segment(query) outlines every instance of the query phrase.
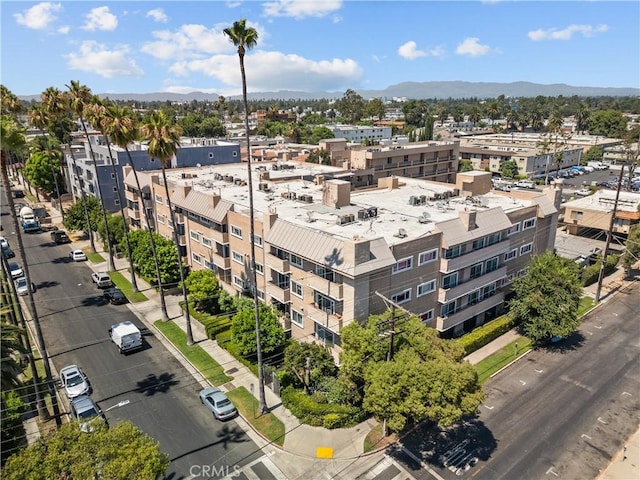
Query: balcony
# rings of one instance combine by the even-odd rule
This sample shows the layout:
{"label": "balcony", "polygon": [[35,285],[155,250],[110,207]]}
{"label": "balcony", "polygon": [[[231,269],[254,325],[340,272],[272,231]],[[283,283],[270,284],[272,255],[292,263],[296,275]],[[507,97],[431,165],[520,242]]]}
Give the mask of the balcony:
{"label": "balcony", "polygon": [[465,295],[486,285],[494,282],[506,276],[506,266],[503,266],[491,272],[469,280],[454,287],[447,289],[441,288],[438,293],[438,301],[442,303],[447,303],[457,298]]}
{"label": "balcony", "polygon": [[277,284],[270,281],[266,285],[266,289],[268,294],[273,298],[284,304],[290,303],[291,299],[291,293],[289,288],[283,288]]}
{"label": "balcony", "polygon": [[436,320],[436,328],[440,331],[444,331],[462,323],[467,320],[495,306],[502,304],[504,301],[504,293],[496,290],[495,294],[473,305],[471,305],[461,309],[455,313],[446,317],[438,316]]}
{"label": "balcony", "polygon": [[206,235],[205,236],[209,238],[213,241],[224,245],[229,243],[229,235],[228,233],[224,233],[214,229],[211,228],[206,231]]}
{"label": "balcony", "polygon": [[313,274],[314,273],[309,272],[309,276],[306,278],[308,286],[322,294],[327,296],[336,300],[343,300],[343,284],[339,283],[332,282],[328,280]]}
{"label": "balcony", "polygon": [[289,261],[286,259],[282,259],[268,252],[265,257],[265,264],[270,268],[278,272],[283,273],[290,273]]}
{"label": "balcony", "polygon": [[212,251],[212,262],[218,267],[224,270],[229,270],[231,267],[231,258],[229,257],[224,257],[220,255],[214,251],[213,253]]}
{"label": "balcony", "polygon": [[319,324],[338,334],[343,326],[343,318],[340,313],[330,314],[320,309],[313,303],[308,303],[305,307],[307,317]]}
{"label": "balcony", "polygon": [[140,212],[138,209],[134,209],[130,208],[128,210],[129,217],[136,220],[140,220]]}
{"label": "balcony", "polygon": [[501,241],[496,244],[480,249],[465,253],[465,254],[455,258],[449,259],[441,258],[440,267],[440,272],[445,273],[451,272],[465,268],[496,256],[504,255],[510,248],[510,241]]}

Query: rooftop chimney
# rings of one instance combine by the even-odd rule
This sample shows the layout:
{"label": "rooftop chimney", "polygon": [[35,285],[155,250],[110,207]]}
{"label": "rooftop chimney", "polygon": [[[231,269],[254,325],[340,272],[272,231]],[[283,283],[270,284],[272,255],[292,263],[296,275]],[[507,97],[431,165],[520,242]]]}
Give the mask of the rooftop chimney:
{"label": "rooftop chimney", "polygon": [[463,211],[459,212],[459,216],[461,220],[467,231],[473,230],[473,229],[477,228],[476,219],[476,211],[469,211],[467,208]]}

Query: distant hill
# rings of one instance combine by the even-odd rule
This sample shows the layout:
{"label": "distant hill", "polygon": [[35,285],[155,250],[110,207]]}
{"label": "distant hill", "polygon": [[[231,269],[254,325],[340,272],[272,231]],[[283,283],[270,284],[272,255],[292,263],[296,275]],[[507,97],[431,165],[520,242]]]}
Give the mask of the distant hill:
{"label": "distant hill", "polygon": [[[386,99],[397,97],[404,97],[412,99],[481,98],[495,98],[501,95],[508,97],[563,96],[597,97],[602,96],[640,96],[640,88],[584,87],[561,84],[540,84],[528,82],[499,83],[455,81],[443,81],[441,82],[405,82],[390,86],[383,90],[356,90],[359,94],[366,98],[380,97]],[[200,92],[193,92],[186,94],[160,92],[141,94],[98,94],[103,98],[108,98],[112,100],[155,101],[188,102],[195,100],[200,101],[216,101],[220,95]],[[308,92],[284,90],[275,92],[258,92],[247,95],[250,100],[308,100],[324,98],[329,99],[341,98],[345,92]],[[24,100],[38,99],[39,95],[19,97]],[[239,100],[242,96],[231,96],[227,100]]]}

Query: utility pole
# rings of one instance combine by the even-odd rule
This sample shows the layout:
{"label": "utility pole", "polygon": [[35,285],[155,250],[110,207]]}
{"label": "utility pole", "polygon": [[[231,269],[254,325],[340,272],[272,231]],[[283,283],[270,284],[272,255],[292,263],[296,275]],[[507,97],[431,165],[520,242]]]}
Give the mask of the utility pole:
{"label": "utility pole", "polygon": [[598,303],[600,299],[606,261],[607,260],[608,252],[612,236],[619,197],[622,184],[622,180],[624,172],[624,168],[626,164],[622,164],[619,177],[614,204],[607,236],[599,273],[597,287],[595,297],[595,302]]}
{"label": "utility pole", "polygon": [[391,307],[390,331],[390,339],[389,348],[387,356],[387,361],[392,361],[393,359],[394,351],[393,347],[394,343],[395,313],[396,308],[395,304],[392,304]]}

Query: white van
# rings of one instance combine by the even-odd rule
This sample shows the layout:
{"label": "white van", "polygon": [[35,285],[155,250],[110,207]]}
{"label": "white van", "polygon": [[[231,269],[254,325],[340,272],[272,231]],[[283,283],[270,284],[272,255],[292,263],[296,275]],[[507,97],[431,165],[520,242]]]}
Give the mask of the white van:
{"label": "white van", "polygon": [[143,344],[142,339],[142,335],[139,329],[130,321],[125,321],[111,326],[109,330],[109,335],[112,341],[118,346],[120,353],[125,353],[129,351],[141,348]]}
{"label": "white van", "polygon": [[536,183],[534,181],[530,180],[519,180],[516,185],[516,186],[520,188],[533,189],[536,187]]}

